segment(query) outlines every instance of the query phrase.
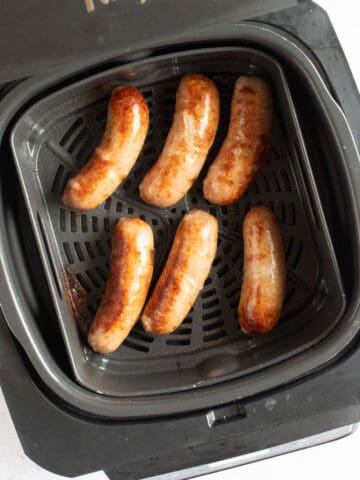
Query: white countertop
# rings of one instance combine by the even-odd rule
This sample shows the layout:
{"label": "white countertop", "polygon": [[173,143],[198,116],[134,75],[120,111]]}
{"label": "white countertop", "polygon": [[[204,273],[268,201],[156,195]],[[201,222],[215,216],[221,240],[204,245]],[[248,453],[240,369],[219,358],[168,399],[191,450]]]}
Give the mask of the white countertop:
{"label": "white countertop", "polygon": [[[354,433],[340,440],[240,467],[201,477],[205,480],[220,480],[269,478],[279,480],[304,480],[304,478],[313,478],[319,471],[325,480],[338,480],[348,473],[356,479],[358,468],[358,459],[360,443],[360,429]],[[10,417],[4,398],[0,388],[0,480],[52,480],[65,478],[51,473],[44,470],[27,458],[23,451]],[[360,90],[360,56],[359,52],[360,30],[360,3],[356,0],[317,0],[318,4],[322,6],[328,13],[339,38],[352,70],[356,82]],[[108,478],[103,472],[95,472],[95,473],[76,478],[84,480],[103,480]]]}

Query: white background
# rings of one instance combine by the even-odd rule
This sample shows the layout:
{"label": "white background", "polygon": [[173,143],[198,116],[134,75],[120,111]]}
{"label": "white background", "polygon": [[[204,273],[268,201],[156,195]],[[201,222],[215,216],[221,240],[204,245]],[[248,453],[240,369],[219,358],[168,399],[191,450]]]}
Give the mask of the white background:
{"label": "white background", "polygon": [[[348,473],[354,478],[359,478],[360,430],[345,438],[334,442],[233,469],[201,477],[205,480],[232,480],[241,478],[247,480],[262,478],[267,478],[279,480],[304,480],[304,478],[315,478],[318,472],[327,480],[338,480]],[[0,480],[52,480],[64,478],[50,473],[40,468],[27,458],[23,452],[15,431],[2,394],[0,389]],[[327,11],[343,47],[359,89],[360,89],[360,56],[359,52],[360,34],[360,0],[316,0]],[[101,471],[96,473],[79,477],[84,480],[103,480],[107,478]]]}

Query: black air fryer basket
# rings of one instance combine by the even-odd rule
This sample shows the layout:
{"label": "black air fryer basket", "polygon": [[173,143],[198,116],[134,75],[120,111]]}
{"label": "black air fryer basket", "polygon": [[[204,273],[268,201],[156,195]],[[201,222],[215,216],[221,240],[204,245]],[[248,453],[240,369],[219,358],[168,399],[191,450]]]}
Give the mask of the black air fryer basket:
{"label": "black air fryer basket", "polygon": [[[22,431],[47,437],[46,459],[29,447],[28,454],[55,471],[72,475],[98,469],[138,478],[246,453],[358,420],[359,379],[350,364],[357,354],[356,340],[359,329],[359,195],[356,186],[360,174],[359,157],[349,124],[359,113],[359,100],[355,90],[337,89],[339,81],[353,86],[343,56],[341,73],[332,69],[332,57],[320,50],[318,38],[302,38],[308,47],[287,31],[294,15],[302,18],[303,32],[296,30],[297,37],[307,36],[306,21],[318,19],[320,36],[332,29],[322,11],[306,3],[261,17],[256,21],[213,26],[154,40],[121,47],[112,47],[111,56],[39,76],[3,88],[0,114],[2,184],[0,248],[2,253],[0,267],[2,312],[20,353],[13,366],[23,377],[21,387],[28,390],[28,402],[42,412],[36,428],[13,409]],[[114,223],[123,216],[140,217],[153,227],[156,243],[155,283],[167,257],[177,225],[184,214],[194,208],[207,210],[218,218],[220,230],[218,249],[208,281],[187,318],[173,334],[161,338],[148,335],[138,323],[118,351],[108,356],[93,353],[86,343],[86,331],[99,305],[109,270],[110,240]],[[171,123],[177,86],[182,75],[194,71],[207,75],[217,84],[221,99],[221,119],[218,134],[202,174],[185,198],[172,208],[160,209],[142,203],[138,193],[138,184],[160,153]],[[202,179],[225,137],[234,82],[242,74],[261,75],[272,87],[275,108],[272,147],[267,163],[242,199],[234,205],[223,207],[211,205],[202,198]],[[142,154],[126,180],[103,205],[89,212],[75,212],[61,203],[61,193],[69,177],[85,163],[103,135],[110,90],[125,83],[141,89],[151,110],[150,128]],[[274,333],[261,337],[248,337],[239,330],[237,313],[242,273],[242,222],[247,210],[258,203],[272,208],[281,224],[285,241],[287,268],[287,287],[284,311]],[[50,418],[87,439],[78,451],[86,453],[86,444],[95,446],[100,434],[105,449],[93,457],[74,462],[69,436],[54,438],[46,426]],[[61,444],[67,461],[61,465],[48,452]],[[10,373],[0,370],[0,378],[6,395]],[[123,446],[121,459],[110,445],[115,441]],[[276,411],[266,407],[269,397],[282,407]],[[315,400],[311,405],[301,399],[310,389]],[[12,342],[3,324],[5,346]],[[20,386],[10,382],[9,397]],[[316,423],[312,417],[321,411],[323,421]],[[339,380],[336,390],[332,375]],[[358,123],[352,133],[358,137]],[[323,384],[327,395],[319,394]],[[328,411],[337,409],[338,417]]]}

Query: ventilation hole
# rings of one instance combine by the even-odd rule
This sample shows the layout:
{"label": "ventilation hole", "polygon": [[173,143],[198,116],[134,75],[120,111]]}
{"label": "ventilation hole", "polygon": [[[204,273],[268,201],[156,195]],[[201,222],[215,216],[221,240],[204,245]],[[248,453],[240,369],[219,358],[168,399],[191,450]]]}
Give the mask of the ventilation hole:
{"label": "ventilation hole", "polygon": [[295,205],[296,204],[292,203],[288,205],[289,217],[288,223],[292,226],[294,226],[296,222],[296,214]]}
{"label": "ventilation hole", "polygon": [[230,258],[233,263],[237,263],[242,256],[242,250],[238,250],[230,257],[232,258]]}
{"label": "ventilation hole", "polygon": [[77,129],[82,125],[83,121],[81,118],[78,118],[64,135],[60,141],[59,144],[62,148],[65,145]]}
{"label": "ventilation hole", "polygon": [[104,231],[106,232],[110,232],[110,219],[108,218],[104,218]]}
{"label": "ventilation hole", "polygon": [[256,181],[253,181],[249,188],[249,191],[254,194],[258,194],[260,191],[260,189]]}
{"label": "ventilation hole", "polygon": [[137,330],[136,332],[134,329],[130,332],[129,336],[135,339],[149,343],[152,343],[154,340],[154,338],[147,335]]}
{"label": "ventilation hole", "polygon": [[101,267],[96,267],[96,270],[98,274],[105,283],[107,280],[107,275],[103,270]]}
{"label": "ventilation hole", "polygon": [[291,191],[292,189],[292,188],[291,184],[290,179],[286,170],[281,170],[280,174],[286,191]]}
{"label": "ventilation hole", "polygon": [[70,245],[66,242],[64,242],[63,245],[64,251],[67,259],[70,265],[75,263],[75,261],[74,257],[71,251]]}
{"label": "ventilation hole", "polygon": [[60,208],[60,231],[65,232],[66,230],[66,210],[62,208]]}
{"label": "ventilation hole", "polygon": [[227,214],[228,212],[228,208],[225,206],[221,206],[221,213],[223,214]]}
{"label": "ventilation hole", "polygon": [[98,219],[96,216],[93,216],[91,220],[92,225],[92,229],[95,233],[99,232]]}
{"label": "ventilation hole", "polygon": [[292,237],[290,237],[289,240],[286,250],[286,259],[289,260],[292,250],[294,242],[294,241]]}
{"label": "ventilation hole", "polygon": [[222,260],[221,257],[219,257],[219,256],[215,258],[213,262],[213,266],[217,266],[221,261]]}
{"label": "ventilation hole", "polygon": [[207,335],[203,337],[203,341],[206,343],[216,340],[217,340],[226,336],[226,332],[225,330],[221,330],[221,331],[208,335]]}
{"label": "ventilation hole", "polygon": [[144,165],[141,166],[135,170],[134,170],[133,174],[135,177],[136,178],[140,177],[144,173],[146,169]]}
{"label": "ventilation hole", "polygon": [[219,305],[219,302],[220,303],[218,299],[214,299],[216,300],[209,301],[211,302],[203,303],[202,307],[204,308],[202,309],[208,309],[213,307]]}
{"label": "ventilation hole", "polygon": [[65,168],[63,165],[59,165],[55,175],[51,189],[52,192],[55,193],[60,193],[61,191],[61,184],[62,176],[65,170]]}
{"label": "ventilation hole", "polygon": [[170,224],[173,224],[174,223],[174,219],[170,218],[168,220]]}
{"label": "ventilation hole", "polygon": [[202,320],[205,321],[218,317],[220,314],[221,316],[222,311],[218,309],[218,310],[208,313],[202,315]]}
{"label": "ventilation hole", "polygon": [[244,216],[248,213],[251,208],[251,203],[249,202],[247,202],[244,209],[244,213],[243,217]]}
{"label": "ventilation hole", "polygon": [[166,340],[166,345],[173,346],[183,346],[190,345],[190,339],[176,339],[170,338]]}
{"label": "ventilation hole", "polygon": [[273,172],[271,177],[274,191],[276,192],[280,192],[281,190],[280,182],[279,181],[275,172]]}
{"label": "ventilation hole", "polygon": [[94,149],[94,147],[91,141],[91,137],[89,135],[88,137],[88,141],[84,143],[85,144],[81,147],[76,155],[77,162],[80,163],[89,158]]}
{"label": "ventilation hole", "polygon": [[99,254],[100,256],[104,256],[105,255],[105,251],[101,242],[102,241],[97,240],[95,243],[96,246]]}
{"label": "ventilation hole", "polygon": [[70,220],[71,232],[77,232],[77,214],[75,212],[71,211],[70,214]]}
{"label": "ventilation hole", "polygon": [[289,303],[294,294],[296,290],[293,286],[287,293],[285,297],[284,304],[285,305]]}
{"label": "ventilation hole", "polygon": [[181,326],[176,331],[172,332],[172,335],[190,335],[192,333],[192,329]]}
{"label": "ventilation hole", "polygon": [[106,241],[106,242],[108,249],[112,250],[111,249],[111,240],[109,237]]}
{"label": "ventilation hole", "polygon": [[234,204],[233,207],[233,211],[234,215],[239,215],[239,206],[238,204]]}
{"label": "ventilation hole", "polygon": [[303,248],[303,244],[301,241],[298,246],[298,248],[293,261],[292,264],[292,268],[296,269],[295,268],[298,266],[298,262],[299,263]]}
{"label": "ventilation hole", "polygon": [[225,274],[229,272],[230,268],[228,265],[225,265],[224,267],[220,269],[217,273],[218,278],[220,278],[225,275]]}
{"label": "ventilation hole", "polygon": [[94,273],[92,271],[88,270],[87,269],[86,274],[90,280],[96,288],[99,288],[101,285],[98,280]]}
{"label": "ventilation hole", "polygon": [[231,251],[232,245],[229,243],[228,243],[224,245],[222,250],[225,255],[226,255]]}
{"label": "ventilation hole", "polygon": [[87,216],[84,214],[82,214],[81,217],[81,228],[82,232],[87,233],[88,231]]}
{"label": "ventilation hole", "polygon": [[261,189],[266,192],[270,192],[270,186],[268,180],[264,175],[260,175],[259,180],[259,181],[263,188]]}
{"label": "ventilation hole", "polygon": [[198,202],[198,201],[194,196],[191,200],[192,205],[193,204],[197,204]]}
{"label": "ventilation hole", "polygon": [[216,289],[214,288],[206,291],[205,291],[201,294],[201,298],[204,299],[209,297],[215,294],[216,294]]}
{"label": "ventilation hole", "polygon": [[79,145],[81,142],[85,140],[85,138],[89,138],[89,131],[87,127],[84,127],[74,139],[71,143],[67,150],[69,154],[72,154]]}
{"label": "ventilation hole", "polygon": [[275,212],[275,206],[273,201],[269,201],[268,203],[268,207],[274,214]]}
{"label": "ventilation hole", "polygon": [[132,215],[134,213],[134,209],[131,207],[129,208],[128,209],[128,214]]}
{"label": "ventilation hole", "polygon": [[122,211],[122,206],[121,202],[117,202],[116,211],[116,212],[121,213]]}
{"label": "ventilation hole", "polygon": [[216,216],[217,212],[215,207],[210,207],[209,212],[214,216]]}
{"label": "ventilation hole", "polygon": [[219,321],[214,322],[210,324],[207,324],[202,327],[202,329],[204,332],[216,329],[223,326],[224,325],[224,321],[223,320],[219,320]]}
{"label": "ventilation hole", "polygon": [[109,198],[105,201],[104,208],[105,210],[109,211],[111,207],[112,200],[111,197]]}
{"label": "ventilation hole", "polygon": [[150,89],[151,90],[143,91],[142,92],[142,93],[144,97],[144,98],[148,99],[148,98],[152,97],[153,93],[154,92]]}
{"label": "ventilation hole", "polygon": [[160,237],[164,235],[165,232],[163,230],[159,229],[157,232]]}
{"label": "ventilation hole", "polygon": [[151,221],[152,225],[156,226],[157,224],[158,226],[158,220],[156,219],[152,219]]}
{"label": "ventilation hole", "polygon": [[72,176],[71,172],[68,172],[65,176],[64,178],[63,185],[60,190],[62,192],[65,188],[65,187],[67,184],[69,180]]}
{"label": "ventilation hole", "polygon": [[228,225],[228,221],[225,219],[222,220],[222,225],[225,227],[229,226]]}
{"label": "ventilation hole", "polygon": [[240,228],[240,223],[238,222],[234,222],[233,226],[233,230],[236,232],[239,232]]}
{"label": "ventilation hole", "polygon": [[74,242],[74,247],[79,260],[81,262],[85,260],[85,257],[83,253],[79,242]]}
{"label": "ventilation hole", "polygon": [[76,277],[82,287],[89,293],[91,290],[91,288],[87,282],[82,275],[83,274],[78,273],[77,272]]}
{"label": "ventilation hole", "polygon": [[98,123],[104,123],[106,120],[106,111],[104,110],[97,114],[95,118]]}
{"label": "ventilation hole", "polygon": [[284,223],[285,221],[285,206],[284,202],[278,202],[278,218],[281,223]]}
{"label": "ventilation hole", "polygon": [[232,290],[226,294],[227,299],[228,298],[231,298],[236,295],[238,296],[240,292],[240,287],[236,287],[238,288]]}
{"label": "ventilation hole", "polygon": [[212,283],[212,281],[213,281],[211,277],[209,276],[206,280],[204,285],[206,286]]}
{"label": "ventilation hole", "polygon": [[236,283],[236,277],[232,277],[226,280],[224,280],[223,286],[225,289],[232,285],[235,281]]}
{"label": "ventilation hole", "polygon": [[192,324],[192,319],[191,317],[187,317],[183,320],[183,324]]}
{"label": "ventilation hole", "polygon": [[176,208],[173,208],[169,211],[172,211],[170,212],[174,214],[178,211],[177,210]]}
{"label": "ventilation hole", "polygon": [[149,347],[141,345],[138,344],[130,341],[130,340],[127,339],[121,344],[131,349],[136,350],[141,352],[146,353],[149,351]]}
{"label": "ventilation hole", "polygon": [[123,190],[126,191],[130,188],[131,184],[131,183],[130,181],[126,181],[123,186]]}
{"label": "ventilation hole", "polygon": [[85,247],[88,255],[90,259],[94,259],[95,258],[95,254],[91,245],[89,241],[85,242]]}

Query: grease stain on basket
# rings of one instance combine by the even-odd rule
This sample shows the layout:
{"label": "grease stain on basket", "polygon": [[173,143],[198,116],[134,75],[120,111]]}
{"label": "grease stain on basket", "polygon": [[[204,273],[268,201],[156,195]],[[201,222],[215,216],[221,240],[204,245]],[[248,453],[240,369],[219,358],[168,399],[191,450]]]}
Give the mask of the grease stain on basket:
{"label": "grease stain on basket", "polygon": [[65,295],[73,313],[74,318],[82,333],[86,335],[88,330],[91,319],[87,310],[88,299],[88,295],[86,291],[79,282],[74,271],[68,266],[63,266],[64,289]]}

